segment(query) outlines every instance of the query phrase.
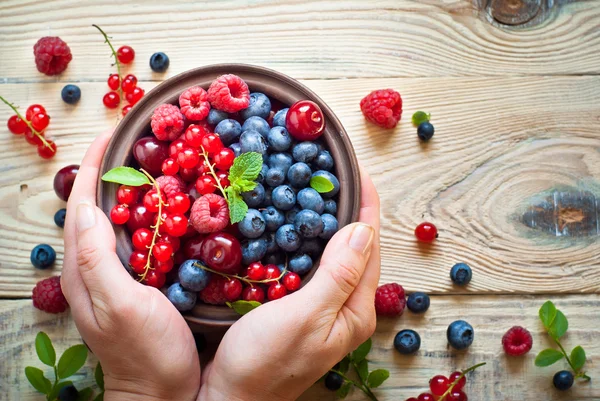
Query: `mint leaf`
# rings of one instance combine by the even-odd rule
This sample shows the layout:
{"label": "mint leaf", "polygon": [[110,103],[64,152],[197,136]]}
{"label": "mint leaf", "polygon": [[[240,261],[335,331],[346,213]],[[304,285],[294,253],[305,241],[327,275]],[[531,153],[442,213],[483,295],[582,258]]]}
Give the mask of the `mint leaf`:
{"label": "mint leaf", "polygon": [[240,192],[244,192],[251,191],[257,186],[257,182],[243,179],[241,179],[236,182],[236,189]]}
{"label": "mint leaf", "polygon": [[104,379],[103,370],[101,365],[99,361],[95,369],[94,375],[96,383],[101,391],[104,391]]}
{"label": "mint leaf", "polygon": [[370,351],[372,346],[372,342],[371,338],[369,338],[355,350],[352,354],[352,359],[355,363],[359,363],[366,358],[367,355]]}
{"label": "mint leaf", "polygon": [[412,118],[412,122],[415,127],[418,127],[421,123],[430,121],[431,115],[432,114],[421,111],[418,111],[413,114]]}
{"label": "mint leaf", "polygon": [[561,338],[565,334],[568,329],[568,321],[565,315],[559,310],[556,311],[556,316],[549,329],[550,335],[557,339]]}
{"label": "mint leaf", "polygon": [[66,350],[61,357],[58,363],[58,368],[57,372],[60,379],[67,378],[75,373],[84,365],[87,358],[88,351],[86,346],[82,344],[70,347]]}
{"label": "mint leaf", "polygon": [[584,349],[580,346],[576,346],[571,352],[570,359],[573,365],[574,370],[577,371],[581,369],[584,365],[586,361],[586,355]]}
{"label": "mint leaf", "polygon": [[125,185],[136,186],[141,186],[146,184],[150,184],[148,177],[144,174],[131,167],[117,167],[110,170],[102,176],[102,180],[104,181],[117,183]]}
{"label": "mint leaf", "polygon": [[557,311],[555,305],[550,301],[546,301],[542,306],[539,311],[539,317],[547,331],[549,330],[556,316]]}
{"label": "mint leaf", "polygon": [[544,367],[549,366],[555,363],[564,357],[562,353],[556,350],[552,349],[545,349],[539,353],[536,357],[535,361],[535,365],[539,367]]}
{"label": "mint leaf", "polygon": [[384,369],[378,369],[369,373],[367,380],[367,385],[371,388],[375,388],[381,385],[384,381],[388,379],[390,375],[389,371]]}
{"label": "mint leaf", "polygon": [[244,153],[234,159],[234,162],[229,171],[229,179],[231,184],[236,183],[240,179],[252,181],[256,180],[262,168],[263,160],[262,155],[256,152],[247,152],[249,153]]}
{"label": "mint leaf", "polygon": [[357,370],[358,374],[362,381],[366,380],[368,376],[368,361],[364,358],[358,365]]}
{"label": "mint leaf", "polygon": [[235,224],[243,220],[246,215],[248,211],[248,206],[243,200],[238,193],[229,187],[226,189],[227,199],[229,210],[231,224]]}
{"label": "mint leaf", "polygon": [[348,356],[346,356],[339,364],[339,368],[338,370],[344,374],[348,372],[350,364],[350,360]]}
{"label": "mint leaf", "polygon": [[322,176],[313,176],[310,181],[310,186],[318,192],[321,193],[325,193],[329,192],[334,189],[334,186],[332,182],[326,178]]}
{"label": "mint leaf", "polygon": [[262,304],[256,301],[249,301],[239,300],[231,303],[227,301],[226,305],[232,309],[237,313],[241,315],[244,315],[254,309],[260,306]]}
{"label": "mint leaf", "polygon": [[52,400],[56,400],[60,391],[62,388],[74,384],[70,381],[63,381],[61,382],[60,382],[54,386],[49,394],[47,399]]}
{"label": "mint leaf", "polygon": [[337,390],[336,394],[338,398],[343,399],[348,395],[352,385],[350,382],[346,382]]}
{"label": "mint leaf", "polygon": [[44,394],[49,394],[52,388],[51,382],[45,377],[43,371],[38,368],[29,366],[25,368],[25,374],[28,380],[33,387],[38,391]]}
{"label": "mint leaf", "polygon": [[91,397],[93,393],[93,390],[89,387],[79,390],[77,401],[88,401]]}
{"label": "mint leaf", "polygon": [[41,362],[49,366],[53,367],[56,362],[56,354],[54,348],[50,339],[45,332],[39,332],[36,337],[35,342],[35,346],[37,355]]}

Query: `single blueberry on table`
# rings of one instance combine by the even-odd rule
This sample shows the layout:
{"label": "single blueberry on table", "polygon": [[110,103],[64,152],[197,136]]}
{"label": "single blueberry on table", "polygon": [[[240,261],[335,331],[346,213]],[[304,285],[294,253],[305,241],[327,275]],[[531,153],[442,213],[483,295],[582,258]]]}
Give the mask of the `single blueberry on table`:
{"label": "single blueberry on table", "polygon": [[451,346],[458,350],[463,350],[469,347],[473,343],[474,337],[474,329],[470,324],[463,320],[458,320],[453,322],[448,326],[447,333],[447,340]]}
{"label": "single blueberry on table", "polygon": [[249,209],[245,216],[238,224],[238,228],[240,232],[244,237],[249,238],[258,238],[265,232],[266,224],[261,212],[255,209]]}
{"label": "single blueberry on table", "polygon": [[292,143],[292,138],[285,127],[280,126],[276,126],[271,128],[267,136],[268,143],[271,150],[279,152],[287,151],[290,147]]}
{"label": "single blueberry on table", "polygon": [[463,263],[456,263],[452,268],[450,272],[450,276],[452,281],[457,285],[462,286],[467,285],[471,281],[472,277],[472,270],[467,264]]}
{"label": "single blueberry on table", "polygon": [[265,198],[265,190],[263,185],[258,182],[253,190],[244,192],[242,193],[242,197],[247,205],[252,208],[260,206],[263,202]]}
{"label": "single blueberry on table", "polygon": [[61,96],[63,101],[68,104],[72,105],[77,103],[80,100],[81,96],[81,91],[79,87],[75,85],[69,84],[65,86],[64,86],[61,92]]}
{"label": "single blueberry on table", "polygon": [[242,131],[254,130],[258,132],[266,139],[267,139],[270,129],[268,122],[263,118],[256,116],[254,116],[249,118],[243,123],[242,127]]}
{"label": "single blueberry on table", "polygon": [[317,155],[313,163],[318,169],[323,170],[329,171],[333,168],[334,164],[334,162],[333,158],[329,152],[325,150],[321,150]]}
{"label": "single blueberry on table", "polygon": [[309,255],[313,258],[318,258],[321,254],[324,248],[323,242],[317,238],[312,239],[307,239],[302,242],[302,244],[298,250],[298,253],[304,253]]}
{"label": "single blueberry on table", "polygon": [[201,264],[200,260],[190,259],[182,263],[179,269],[178,275],[181,286],[187,290],[194,291],[200,291],[206,287],[210,278],[210,273],[195,265],[196,263]]}
{"label": "single blueberry on table", "polygon": [[297,197],[297,202],[302,209],[307,209],[312,210],[320,214],[324,213],[325,204],[324,200],[318,192],[312,188],[304,188],[298,192]]}
{"label": "single blueberry on table", "polygon": [[242,119],[246,120],[253,116],[257,116],[265,119],[268,117],[271,110],[271,103],[268,97],[262,93],[255,92],[250,94],[250,102],[248,107],[240,111],[240,115]]}
{"label": "single blueberry on table", "polygon": [[289,169],[293,163],[292,156],[288,153],[272,153],[268,158],[267,164],[271,168],[277,168],[281,170],[287,175]]}
{"label": "single blueberry on table", "polygon": [[285,108],[280,110],[276,113],[275,114],[273,118],[273,126],[287,127],[286,126],[286,118],[289,108]]}
{"label": "single blueberry on table", "polygon": [[298,206],[294,206],[294,207],[285,213],[285,223],[288,224],[294,224],[297,213],[301,211],[301,210]]}
{"label": "single blueberry on table", "polygon": [[340,189],[340,185],[339,181],[336,176],[329,172],[324,170],[320,170],[313,173],[311,177],[320,176],[325,178],[333,184],[334,188],[330,191],[325,193],[321,193],[321,195],[325,198],[331,198],[338,194]]}
{"label": "single blueberry on table", "polygon": [[274,206],[281,210],[286,211],[292,209],[296,203],[296,195],[290,186],[286,185],[282,185],[275,188],[272,193],[272,201]]}
{"label": "single blueberry on table", "polygon": [[256,152],[262,155],[264,160],[267,155],[267,146],[266,141],[262,135],[256,131],[250,130],[242,133],[239,141],[242,153],[252,152]]}
{"label": "single blueberry on table", "polygon": [[397,333],[394,339],[394,346],[396,350],[400,353],[405,355],[412,354],[419,350],[421,343],[421,339],[418,333],[413,330],[407,329],[401,331]]}
{"label": "single blueberry on table", "polygon": [[407,300],[407,306],[410,311],[414,313],[423,313],[429,309],[430,303],[430,299],[428,295],[422,292],[417,292],[410,294]]}
{"label": "single blueberry on table", "polygon": [[332,372],[330,372],[326,375],[325,380],[325,384],[326,388],[332,391],[336,391],[341,388],[341,387],[344,383],[344,380],[342,376],[341,377],[338,373]]}
{"label": "single blueberry on table", "polygon": [[300,234],[304,238],[315,238],[319,236],[322,232],[324,227],[323,220],[319,214],[311,210],[301,210],[296,216],[295,220],[294,225],[296,229]]}
{"label": "single blueberry on table", "polygon": [[40,244],[33,248],[30,255],[30,260],[33,266],[38,269],[46,269],[53,265],[55,261],[56,257],[56,253],[54,249],[50,245],[46,244]]}
{"label": "single blueberry on table", "polygon": [[288,266],[288,270],[289,270],[300,275],[304,275],[304,274],[308,273],[313,266],[313,262],[310,256],[306,254],[295,254],[289,261]]}
{"label": "single blueberry on table", "polygon": [[151,57],[149,62],[151,69],[155,72],[161,73],[166,71],[170,64],[169,58],[165,53],[161,52],[155,52]]}
{"label": "single blueberry on table", "polygon": [[417,132],[419,139],[423,141],[427,141],[429,140],[433,137],[434,133],[435,132],[434,127],[429,121],[421,123],[418,127]]}
{"label": "single blueberry on table", "polygon": [[262,215],[265,221],[266,229],[270,231],[275,231],[285,223],[285,217],[283,213],[276,208],[272,206],[268,206],[262,210]]}
{"label": "single blueberry on table", "polygon": [[215,126],[219,124],[222,121],[228,118],[229,117],[227,113],[223,111],[217,109],[211,108],[208,115],[207,120],[207,121],[210,125]]}
{"label": "single blueberry on table", "polygon": [[66,210],[64,207],[63,209],[59,209],[55,214],[54,217],[54,221],[57,226],[61,228],[64,228],[65,221],[66,215]]}
{"label": "single blueberry on table", "polygon": [[234,143],[229,146],[229,148],[233,150],[235,157],[237,157],[241,155],[241,148],[239,142],[238,143]]}
{"label": "single blueberry on table", "polygon": [[265,255],[267,251],[267,241],[263,238],[254,239],[246,240],[242,241],[241,245],[242,249],[242,262],[244,265],[248,265],[254,262],[260,261]]}
{"label": "single blueberry on table", "polygon": [[277,187],[283,184],[285,180],[285,174],[281,169],[277,168],[272,168],[268,170],[265,180],[266,184],[271,187]]}
{"label": "single blueberry on table", "polygon": [[323,239],[328,240],[333,237],[333,236],[338,230],[338,223],[337,219],[333,215],[327,214],[323,214],[321,217],[323,224],[323,228],[321,234],[318,236]]}
{"label": "single blueberry on table", "polygon": [[285,224],[278,229],[276,233],[276,241],[278,246],[283,250],[287,252],[294,252],[300,247],[301,243],[300,235],[292,224]]}
{"label": "single blueberry on table", "polygon": [[310,183],[311,175],[311,170],[307,163],[299,162],[292,165],[287,172],[287,176],[288,180],[293,187],[298,188],[302,188],[306,187]]}
{"label": "single blueberry on table", "polygon": [[240,124],[236,120],[230,119],[224,119],[217,124],[215,128],[215,133],[219,134],[222,143],[226,146],[238,141],[238,139],[242,133],[242,128]]}
{"label": "single blueberry on table", "polygon": [[570,371],[564,370],[556,373],[553,378],[553,383],[556,389],[561,391],[565,391],[571,388],[574,382],[574,376]]}
{"label": "single blueberry on table", "polygon": [[174,283],[168,288],[167,293],[167,297],[177,310],[182,311],[186,311],[191,310],[194,306],[196,302],[197,296],[197,292],[193,291],[188,291],[182,287],[181,283]]}
{"label": "single blueberry on table", "polygon": [[77,389],[72,385],[68,385],[66,386],[61,388],[58,394],[57,399],[60,401],[77,401],[79,397],[79,393]]}
{"label": "single blueberry on table", "polygon": [[305,141],[306,142],[301,142],[297,144],[293,147],[292,154],[294,159],[298,162],[310,163],[316,158],[318,153],[318,149],[317,145],[313,142]]}
{"label": "single blueberry on table", "polygon": [[334,200],[330,199],[328,199],[324,201],[324,212],[335,216],[337,213],[337,204]]}

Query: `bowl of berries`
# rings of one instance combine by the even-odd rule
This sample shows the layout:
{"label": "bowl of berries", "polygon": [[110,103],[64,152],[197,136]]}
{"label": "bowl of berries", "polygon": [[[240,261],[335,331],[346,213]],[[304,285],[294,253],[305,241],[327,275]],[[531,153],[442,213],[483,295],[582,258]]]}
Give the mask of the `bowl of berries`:
{"label": "bowl of berries", "polygon": [[360,173],[354,150],[345,129],[329,107],[311,90],[288,76],[266,68],[240,64],[223,64],[197,68],[168,79],[142,98],[117,127],[102,161],[97,197],[98,204],[111,219],[117,238],[116,252],[123,264],[137,281],[160,289],[184,316],[192,328],[228,328],[242,314],[265,302],[274,301],[300,288],[314,276],[325,245],[338,229],[357,220],[360,206]]}

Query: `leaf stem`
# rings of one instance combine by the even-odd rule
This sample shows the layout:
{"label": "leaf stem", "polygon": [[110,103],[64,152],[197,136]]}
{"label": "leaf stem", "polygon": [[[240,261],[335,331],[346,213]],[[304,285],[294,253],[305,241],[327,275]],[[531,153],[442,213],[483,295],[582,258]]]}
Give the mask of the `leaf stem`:
{"label": "leaf stem", "polygon": [[362,379],[361,378],[361,383],[358,383],[348,377],[340,371],[333,369],[330,370],[330,371],[339,375],[347,382],[351,383],[362,391],[373,401],[378,401],[378,400],[368,387],[363,387],[362,383]]}
{"label": "leaf stem", "polygon": [[461,375],[452,383],[448,389],[438,400],[438,401],[442,401],[450,394],[457,383],[464,378],[466,374],[482,366],[486,365],[486,361],[481,363],[477,364],[463,371]]}
{"label": "leaf stem", "polygon": [[92,24],[92,26],[99,30],[105,39],[105,44],[106,42],[109,46],[111,50],[113,56],[115,60],[115,64],[117,68],[117,73],[119,77],[119,87],[118,87],[120,99],[119,101],[119,105],[120,105],[123,99],[123,93],[121,85],[122,81],[121,72],[121,68],[120,63],[118,59],[117,53],[114,48],[110,41],[108,36],[98,25],[94,24]]}
{"label": "leaf stem", "polygon": [[11,103],[1,96],[0,95],[0,100],[10,107],[22,121],[26,123],[26,124],[35,136],[37,136],[42,142],[45,147],[51,148],[50,144],[47,142],[43,134],[34,129],[29,121],[28,121],[21,115],[16,107]]}
{"label": "leaf stem", "polygon": [[363,391],[374,401],[378,401],[376,397],[371,391],[367,384],[362,378],[359,373],[359,371],[358,366],[354,360],[352,360],[352,364],[355,370],[364,389]]}
{"label": "leaf stem", "polygon": [[157,220],[156,225],[151,226],[154,230],[154,231],[151,243],[149,247],[149,253],[148,255],[144,273],[137,276],[140,276],[139,282],[143,281],[147,277],[148,271],[153,269],[151,265],[151,260],[153,247],[156,243],[156,239],[160,236],[159,229],[162,222],[162,208],[163,202],[161,194],[161,190],[159,185],[156,181],[148,172],[143,169],[139,170],[146,175],[152,184],[155,188],[157,192],[158,198],[158,209]]}
{"label": "leaf stem", "polygon": [[264,284],[273,282],[277,282],[282,279],[287,271],[285,268],[277,278],[261,280],[254,280],[244,277],[237,275],[233,275],[220,272],[216,271],[205,266],[199,263],[194,263],[194,266],[198,267],[204,270],[223,277],[226,278],[234,278],[240,280],[253,286],[255,284]]}

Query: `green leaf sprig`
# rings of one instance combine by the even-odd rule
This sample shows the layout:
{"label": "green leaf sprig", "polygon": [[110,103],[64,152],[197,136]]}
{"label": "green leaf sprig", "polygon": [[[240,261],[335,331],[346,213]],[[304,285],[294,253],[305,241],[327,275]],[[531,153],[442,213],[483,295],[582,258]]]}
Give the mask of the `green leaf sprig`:
{"label": "green leaf sprig", "polygon": [[546,301],[539,310],[539,317],[549,335],[559,348],[560,351],[550,348],[543,350],[536,356],[535,365],[539,367],[543,367],[550,366],[562,359],[565,358],[567,362],[575,374],[575,378],[580,378],[588,381],[592,379],[582,370],[586,361],[586,355],[584,349],[580,346],[576,346],[568,355],[559,339],[566,334],[568,327],[568,321],[564,313],[557,309],[551,301]]}
{"label": "green leaf sprig", "polygon": [[423,111],[418,111],[413,114],[412,118],[412,122],[415,127],[417,127],[424,122],[428,122],[431,118],[431,114]]}
{"label": "green leaf sprig", "polygon": [[262,304],[261,303],[257,301],[253,301],[237,300],[239,301],[231,302],[226,302],[226,305],[232,309],[237,313],[241,315],[244,315],[248,313],[252,310],[260,306]]}

